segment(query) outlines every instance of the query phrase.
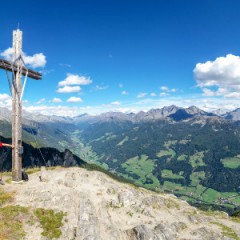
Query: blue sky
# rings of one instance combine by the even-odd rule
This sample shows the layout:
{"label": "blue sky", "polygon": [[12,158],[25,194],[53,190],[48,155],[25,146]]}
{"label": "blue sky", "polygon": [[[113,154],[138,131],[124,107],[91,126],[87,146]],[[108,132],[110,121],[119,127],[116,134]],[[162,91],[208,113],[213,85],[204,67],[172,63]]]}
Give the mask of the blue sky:
{"label": "blue sky", "polygon": [[[24,106],[26,110],[48,114],[71,115],[77,115],[84,112],[95,114],[106,111],[140,111],[172,104],[185,107],[192,105],[196,105],[206,110],[212,111],[216,109],[230,110],[239,107],[240,89],[240,63],[239,59],[240,39],[239,20],[240,2],[236,0],[205,0],[201,1],[193,0],[129,0],[115,1],[105,0],[31,1],[29,0],[4,2],[4,9],[1,13],[0,30],[0,51],[3,57],[9,57],[7,50],[12,44],[12,31],[17,28],[18,24],[23,32],[23,48],[29,67],[40,65],[35,70],[43,72],[43,81],[28,80],[24,97]],[[0,71],[0,106],[10,107],[10,98],[5,71]],[[44,59],[35,54],[43,54]]]}

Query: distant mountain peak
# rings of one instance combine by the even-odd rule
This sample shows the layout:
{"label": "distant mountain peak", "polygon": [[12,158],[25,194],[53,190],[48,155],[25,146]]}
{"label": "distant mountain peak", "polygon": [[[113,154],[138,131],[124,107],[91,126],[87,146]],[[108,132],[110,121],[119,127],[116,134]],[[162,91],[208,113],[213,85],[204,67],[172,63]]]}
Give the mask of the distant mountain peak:
{"label": "distant mountain peak", "polygon": [[197,112],[202,111],[204,111],[194,105],[191,106],[186,109],[192,110]]}
{"label": "distant mountain peak", "polygon": [[222,115],[222,117],[225,117],[223,118],[231,120],[235,121],[239,121],[240,119],[240,108],[238,108],[230,112],[228,112]]}
{"label": "distant mountain peak", "polygon": [[169,111],[177,110],[181,107],[177,107],[176,105],[172,105],[168,106],[165,106],[161,109]]}

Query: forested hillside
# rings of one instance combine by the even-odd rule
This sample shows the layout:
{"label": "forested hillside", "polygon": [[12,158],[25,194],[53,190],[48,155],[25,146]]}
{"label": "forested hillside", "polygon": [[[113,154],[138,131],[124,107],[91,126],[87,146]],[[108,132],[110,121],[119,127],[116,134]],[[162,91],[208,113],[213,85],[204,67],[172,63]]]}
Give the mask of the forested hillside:
{"label": "forested hillside", "polygon": [[227,121],[219,121],[219,119],[206,119],[205,122],[193,120],[194,121],[169,123],[168,121],[162,120],[136,123],[128,122],[104,122],[92,124],[81,133],[81,140],[95,152],[95,160],[111,171],[134,181],[138,184],[159,191],[169,191],[195,204],[208,205],[233,209],[240,205],[240,129],[238,125]]}

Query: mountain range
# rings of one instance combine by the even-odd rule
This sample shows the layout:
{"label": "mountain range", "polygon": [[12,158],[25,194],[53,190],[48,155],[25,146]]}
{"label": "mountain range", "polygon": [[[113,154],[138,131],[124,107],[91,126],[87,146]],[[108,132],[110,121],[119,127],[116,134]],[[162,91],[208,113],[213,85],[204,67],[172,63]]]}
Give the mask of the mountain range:
{"label": "mountain range", "polygon": [[[24,112],[23,117],[23,138],[25,142],[37,148],[44,147],[56,148],[60,151],[68,149],[86,162],[97,164],[109,172],[133,182],[137,185],[159,192],[171,192],[192,204],[206,208],[215,208],[227,211],[231,213],[238,209],[240,204],[240,129],[240,109],[220,115],[204,111],[194,106],[183,108],[172,105],[158,109],[152,109],[146,112],[131,113],[111,112],[105,113],[95,116],[84,114],[73,117],[49,116]],[[11,138],[11,111],[1,108],[0,113],[0,136]]]}
{"label": "mountain range", "polygon": [[[187,108],[178,107],[173,105],[160,108],[152,109],[146,112],[142,111],[137,113],[109,112],[103,113],[95,116],[87,114],[87,113],[72,117],[51,115],[33,114],[23,110],[23,122],[26,124],[31,122],[44,123],[75,123],[75,124],[86,121],[92,122],[112,120],[127,121],[131,121],[135,122],[139,121],[158,120],[166,119],[179,121],[203,116],[214,117],[214,116],[223,119],[238,121],[240,120],[240,108],[234,110],[223,114],[222,115],[221,111],[209,112],[202,110],[195,106],[191,106]],[[0,120],[4,120],[10,122],[11,120],[11,112],[9,109],[0,107]]]}

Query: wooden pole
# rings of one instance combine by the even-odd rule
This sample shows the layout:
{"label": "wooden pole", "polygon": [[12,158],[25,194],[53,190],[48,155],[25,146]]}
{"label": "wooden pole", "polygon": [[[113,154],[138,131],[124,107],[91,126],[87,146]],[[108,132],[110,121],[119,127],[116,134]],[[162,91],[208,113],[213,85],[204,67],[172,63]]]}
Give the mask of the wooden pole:
{"label": "wooden pole", "polygon": [[[16,182],[18,182],[22,180],[22,155],[21,151],[22,147],[22,104],[20,100],[20,98],[22,90],[22,74],[21,72],[22,62],[19,58],[16,63],[18,69],[19,70],[13,73],[14,78],[13,80],[14,84],[12,87],[12,141],[12,145],[14,145],[14,148],[12,150],[12,180]],[[22,54],[22,33],[23,32],[18,29],[14,31],[13,32],[13,43],[14,57],[13,62],[17,58]]]}

